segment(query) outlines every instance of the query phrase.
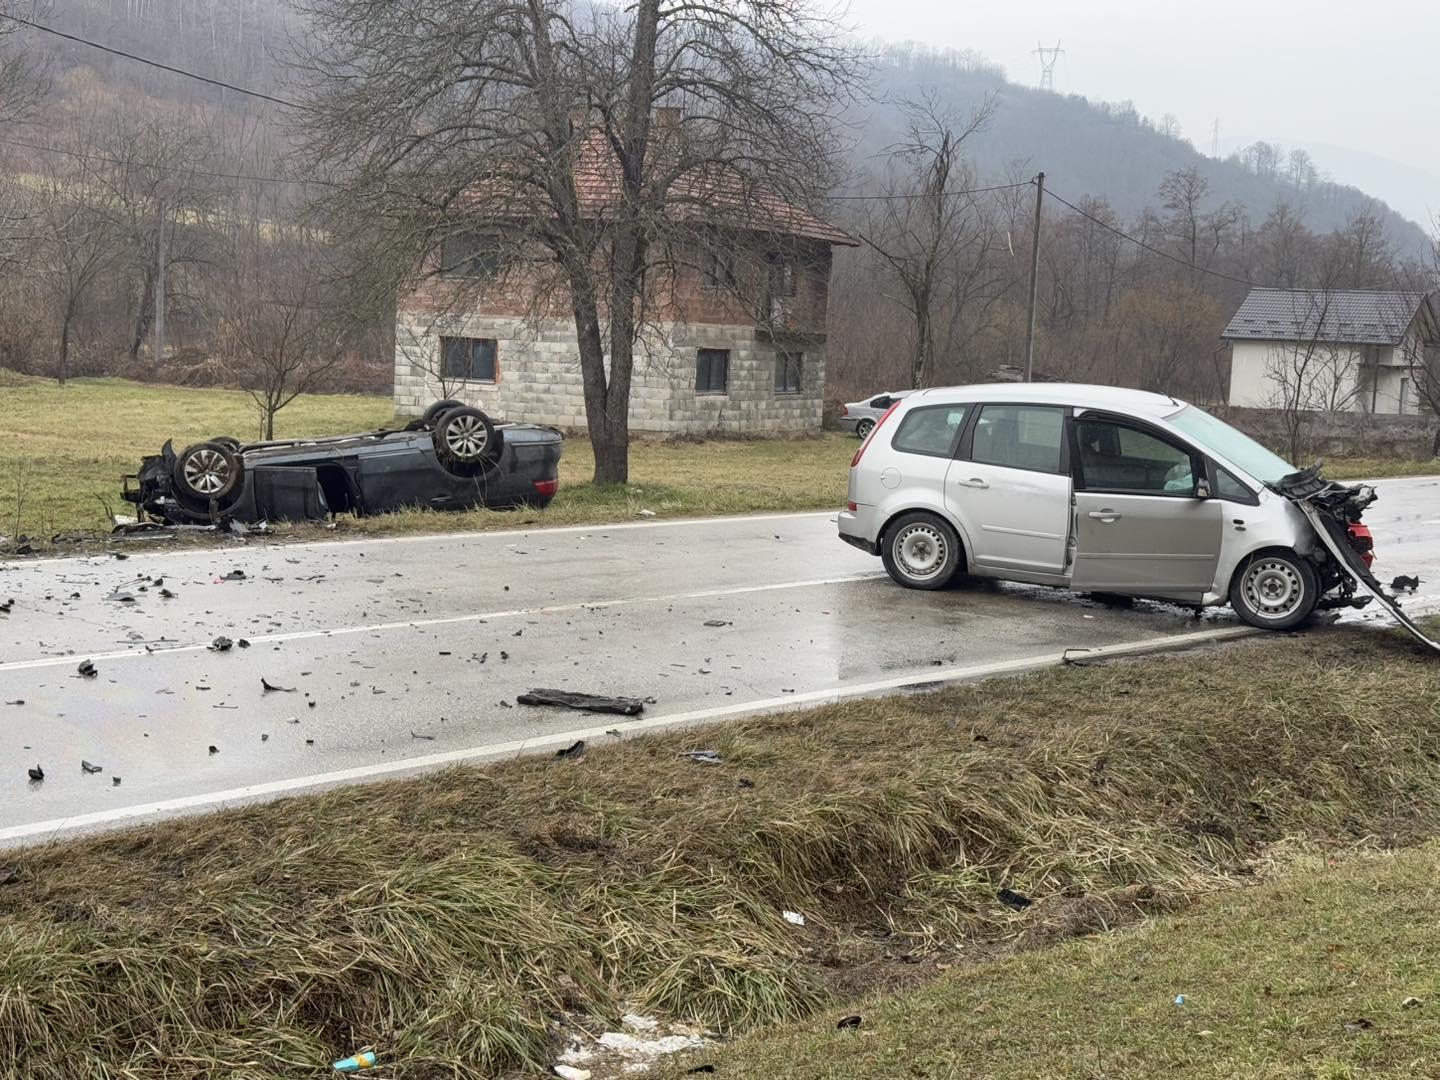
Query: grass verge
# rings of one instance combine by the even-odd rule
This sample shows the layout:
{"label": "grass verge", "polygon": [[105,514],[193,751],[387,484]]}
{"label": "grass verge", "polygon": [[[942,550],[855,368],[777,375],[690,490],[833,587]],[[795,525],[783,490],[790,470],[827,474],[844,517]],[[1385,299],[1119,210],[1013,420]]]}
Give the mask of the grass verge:
{"label": "grass verge", "polygon": [[859,1031],[837,1031],[833,1022],[810,1022],[754,1035],[714,1059],[718,1074],[734,1080],[891,1080],[895,1077],[1091,1080],[1138,1080],[1155,1077],[1204,1077],[1213,1080],[1350,1080],[1440,1075],[1440,1034],[1432,1012],[1440,1005],[1440,945],[1432,926],[1440,899],[1440,844],[1343,860],[1304,858],[1277,881],[1208,898],[1191,911],[1119,933],[1098,936],[967,968],[919,991],[868,1002],[856,1008],[864,1020]]}
{"label": "grass verge", "polygon": [[[5,856],[0,919],[0,1076],[45,1080],[81,1075],[290,1077],[365,1044],[378,1045],[395,1078],[480,1077],[549,1061],[554,1018],[567,1012],[614,1019],[623,1004],[733,1032],[814,1014],[834,999],[928,971],[963,946],[1016,935],[1033,944],[1171,907],[1254,872],[1251,859],[1280,838],[1401,843],[1440,831],[1440,672],[1409,638],[1355,629],[1243,642],[1219,652],[1105,667],[1069,668],[916,697],[856,702],[708,730],[618,742],[577,761],[524,760],[336,791]],[[995,902],[1000,885],[1039,899],[1023,914]],[[693,765],[678,753],[700,744],[721,752],[723,766]],[[806,914],[804,929],[781,918],[786,909]]]}
{"label": "grass verge", "polygon": [[[55,534],[93,531],[98,540],[109,527],[104,504],[120,514],[134,510],[120,499],[120,478],[171,438],[178,449],[195,441],[226,434],[241,438],[256,437],[257,417],[248,396],[238,391],[157,386],[112,379],[73,380],[63,389],[52,381],[12,376],[3,386],[5,409],[0,412],[0,535],[27,535],[43,542]],[[341,518],[336,531],[357,535],[501,528],[541,522],[550,525],[602,523],[634,519],[643,508],[661,516],[695,516],[834,508],[844,503],[848,463],[856,444],[853,437],[832,433],[812,439],[684,443],[637,441],[631,448],[631,485],[598,489],[590,483],[594,465],[590,445],[582,438],[567,439],[561,462],[561,494],[544,513],[413,511],[369,519]],[[339,395],[299,397],[277,415],[277,436],[322,435],[375,429],[393,422],[389,398]],[[280,527],[281,537],[318,539],[335,533],[310,527]]]}

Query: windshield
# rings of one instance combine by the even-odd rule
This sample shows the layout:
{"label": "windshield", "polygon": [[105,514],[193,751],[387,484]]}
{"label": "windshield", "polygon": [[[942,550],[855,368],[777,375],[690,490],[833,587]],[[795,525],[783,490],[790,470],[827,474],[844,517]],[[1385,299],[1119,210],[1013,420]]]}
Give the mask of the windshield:
{"label": "windshield", "polygon": [[1217,418],[1194,406],[1186,406],[1183,410],[1167,418],[1168,423],[1220,456],[1225,458],[1261,482],[1273,482],[1295,471],[1295,467],[1253,439]]}

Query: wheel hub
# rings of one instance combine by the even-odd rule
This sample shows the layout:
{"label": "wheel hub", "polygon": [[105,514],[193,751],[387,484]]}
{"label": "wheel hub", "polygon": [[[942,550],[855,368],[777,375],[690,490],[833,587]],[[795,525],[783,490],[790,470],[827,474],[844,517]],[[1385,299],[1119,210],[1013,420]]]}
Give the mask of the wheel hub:
{"label": "wheel hub", "polygon": [[223,454],[211,449],[203,449],[192,454],[186,462],[184,473],[187,481],[193,489],[204,494],[213,495],[223,490],[229,481],[231,472],[230,463]]}
{"label": "wheel hub", "polygon": [[447,425],[445,435],[446,446],[457,459],[470,460],[478,457],[483,453],[488,442],[488,435],[482,422],[475,416],[465,415],[456,418]]}
{"label": "wheel hub", "polygon": [[904,530],[897,539],[896,550],[901,564],[906,573],[915,578],[926,578],[936,575],[945,563],[947,553],[945,540],[939,531],[928,525],[914,525]]}
{"label": "wheel hub", "polygon": [[1273,618],[1281,618],[1292,612],[1300,602],[1303,595],[1303,583],[1294,568],[1282,560],[1260,560],[1248,569],[1243,583],[1246,598],[1253,610],[1262,615]]}

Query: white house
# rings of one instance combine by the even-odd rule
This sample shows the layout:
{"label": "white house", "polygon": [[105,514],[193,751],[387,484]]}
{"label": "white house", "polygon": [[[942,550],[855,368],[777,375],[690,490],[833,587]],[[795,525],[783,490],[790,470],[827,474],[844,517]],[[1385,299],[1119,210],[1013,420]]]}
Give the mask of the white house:
{"label": "white house", "polygon": [[1440,343],[1440,314],[1434,293],[1370,291],[1254,289],[1250,292],[1220,336],[1232,345],[1229,405],[1268,408],[1280,407],[1332,412],[1417,413],[1421,404],[1413,385],[1412,362]]}

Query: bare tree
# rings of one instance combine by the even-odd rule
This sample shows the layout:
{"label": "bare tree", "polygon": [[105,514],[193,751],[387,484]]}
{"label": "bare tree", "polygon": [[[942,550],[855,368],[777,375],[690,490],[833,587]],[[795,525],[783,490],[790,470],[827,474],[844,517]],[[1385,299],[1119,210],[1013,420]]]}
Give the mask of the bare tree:
{"label": "bare tree", "polygon": [[1306,434],[1311,414],[1345,412],[1360,398],[1363,388],[1358,376],[1358,358],[1353,346],[1337,344],[1333,339],[1336,329],[1334,311],[1335,298],[1332,288],[1292,292],[1293,321],[1298,330],[1295,340],[1273,343],[1267,359],[1265,376],[1272,385],[1269,405],[1280,413],[1288,460],[1298,464],[1308,453]]}
{"label": "bare tree", "polygon": [[344,356],[344,344],[334,317],[335,308],[319,283],[322,277],[307,266],[307,252],[298,246],[272,242],[248,243],[243,235],[235,255],[234,282],[221,309],[221,338],[226,345],[232,373],[254,403],[259,414],[261,439],[274,439],[275,415],[299,395],[317,390]]}
{"label": "bare tree", "polygon": [[[855,56],[834,25],[795,0],[643,0],[622,9],[545,0],[304,0],[301,5],[317,33],[297,65],[306,82],[307,160],[345,185],[330,223],[372,231],[379,264],[412,274],[443,237],[459,232],[520,234],[514,250],[574,321],[597,484],[622,483],[628,476],[629,399],[653,259],[697,246],[701,226],[779,232],[776,199],[798,207],[815,202],[834,157],[835,119],[856,78]],[[656,126],[658,108],[683,108],[675,124]],[[377,284],[390,291],[406,282],[397,274]]]}
{"label": "bare tree", "polygon": [[898,300],[913,319],[914,342],[910,365],[910,387],[927,386],[934,366],[937,307],[948,275],[966,249],[980,249],[967,260],[970,273],[955,279],[953,298],[962,308],[969,298],[984,291],[980,269],[991,231],[970,192],[974,174],[963,159],[962,146],[969,137],[984,130],[994,110],[994,99],[988,99],[961,121],[954,118],[932,100],[908,103],[909,125],[904,141],[889,150],[894,167],[885,184],[884,196],[872,204],[864,240],[882,259],[894,283],[899,286]]}

